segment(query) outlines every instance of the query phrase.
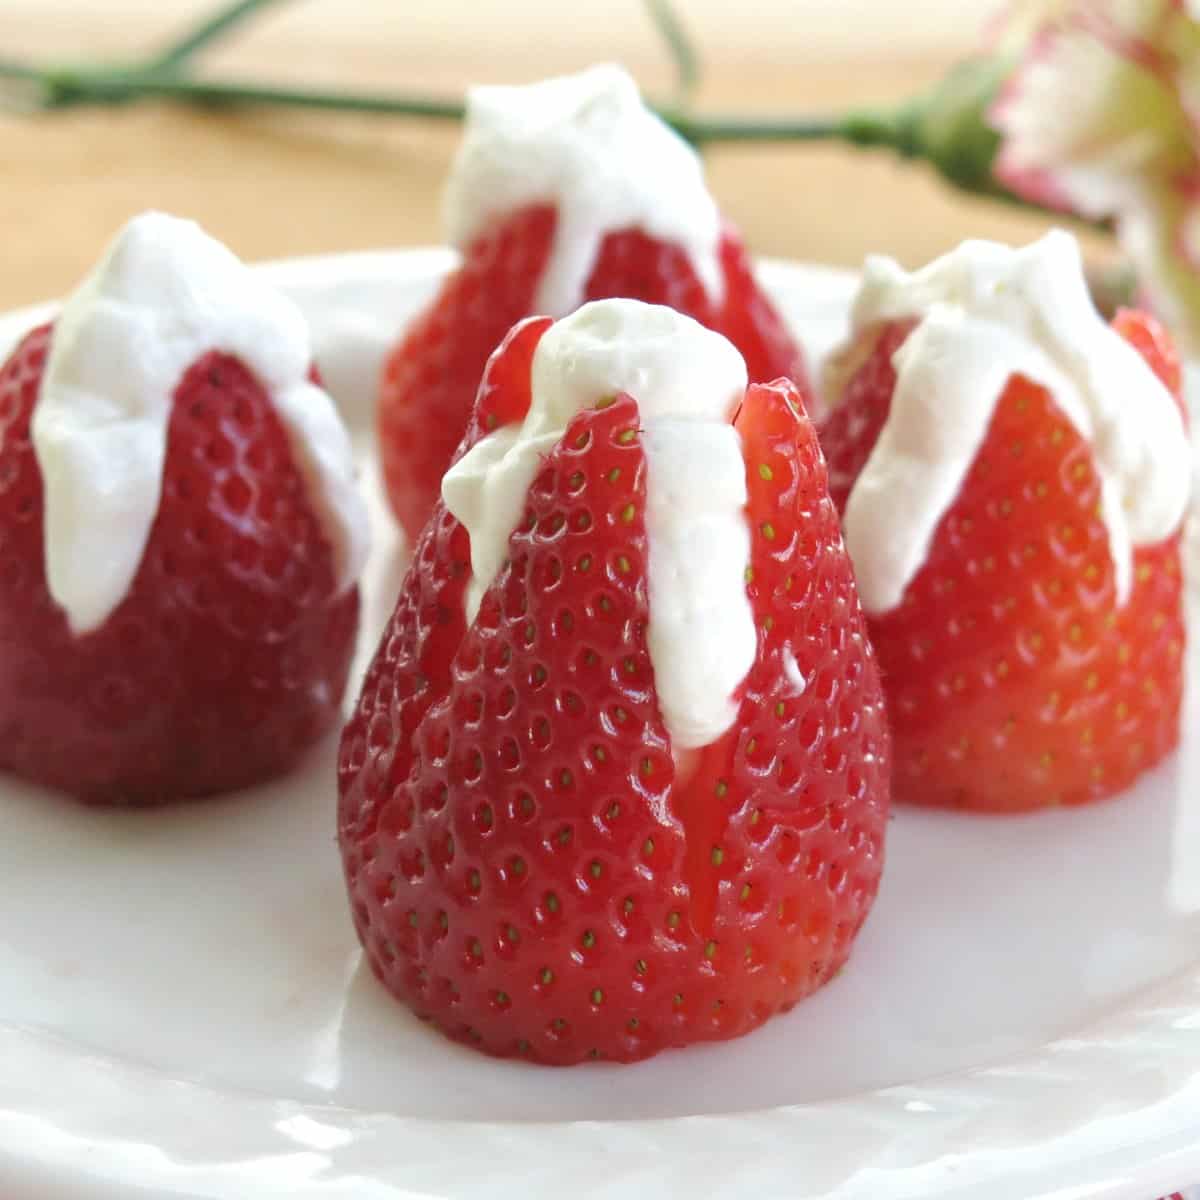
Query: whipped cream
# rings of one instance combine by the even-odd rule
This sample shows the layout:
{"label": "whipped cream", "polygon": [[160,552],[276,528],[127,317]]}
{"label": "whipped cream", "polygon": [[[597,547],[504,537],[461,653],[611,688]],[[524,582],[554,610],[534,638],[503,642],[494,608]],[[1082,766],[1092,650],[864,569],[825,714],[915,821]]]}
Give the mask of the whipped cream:
{"label": "whipped cream", "polygon": [[730,421],[748,386],[745,364],[730,342],[675,311],[630,300],[607,300],[590,303],[551,327],[539,342],[532,365],[532,404],[524,423],[492,432],[453,466],[442,481],[444,502],[470,533],[472,575],[466,597],[466,619],[473,621],[483,596],[507,558],[509,538],[523,515],[529,486],[575,414],[618,392],[629,393],[638,404],[646,466],[646,513],[649,619],[646,637],[662,716],[677,752],[710,744],[732,725],[739,709],[734,696],[755,660],[757,642],[754,618],[744,581],[751,548],[744,462],[740,438]]}
{"label": "whipped cream", "polygon": [[1017,373],[1048,389],[1064,414],[1093,448],[1120,602],[1131,593],[1133,547],[1158,543],[1177,531],[1187,509],[1191,485],[1190,446],[1176,401],[1136,350],[1106,324],[1090,299],[1077,240],[1056,230],[1030,246],[1018,249],[972,240],[913,274],[886,257],[869,258],[852,312],[852,337],[878,323],[915,319],[920,322],[894,357],[897,378],[889,418],[848,500],[844,521],[845,542],[855,566],[864,609],[877,614],[895,609],[925,560],[940,522],[955,500],[988,432],[996,408],[1010,378]]}
{"label": "whipped cream", "polygon": [[365,506],[357,490],[350,438],[328,394],[307,379],[312,360],[307,326],[299,310],[194,223],[149,212],[130,221],[117,236],[100,264],[67,301],[57,321],[40,393],[32,418],[32,443],[44,485],[46,576],[51,597],[65,610],[72,631],[79,635],[99,628],[123,599],[137,572],[159,507],[173,394],[188,368],[210,351],[237,357],[267,390],[279,416],[313,508],[332,547],[340,589],[351,587],[365,562],[369,536]]}
{"label": "whipped cream", "polygon": [[559,318],[580,305],[602,242],[608,233],[633,228],[683,248],[711,299],[719,302],[724,289],[719,257],[721,226],[718,210],[705,185],[700,159],[691,147],[643,104],[635,83],[625,70],[615,65],[598,65],[577,74],[522,87],[475,87],[468,92],[466,129],[445,194],[445,222],[451,243],[463,249],[493,221],[531,204],[555,204],[558,214],[553,246],[535,301],[536,311]]}

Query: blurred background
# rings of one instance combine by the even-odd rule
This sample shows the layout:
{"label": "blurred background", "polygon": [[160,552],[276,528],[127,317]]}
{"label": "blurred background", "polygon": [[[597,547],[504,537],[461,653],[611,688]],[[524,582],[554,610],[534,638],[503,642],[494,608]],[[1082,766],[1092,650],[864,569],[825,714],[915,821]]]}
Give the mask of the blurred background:
{"label": "blurred background", "polygon": [[[152,206],[195,217],[247,259],[440,241],[439,191],[458,137],[456,125],[405,118],[284,112],[220,113],[143,104],[22,116],[0,111],[0,236],[3,240],[0,307],[57,295],[75,281],[114,229],[133,212]],[[640,0],[442,0],[434,5],[385,0],[292,0],[273,6],[203,57],[200,74],[285,83],[459,94],[470,81],[521,82],[609,58],[624,61],[651,95],[666,95],[673,79],[671,64]],[[697,107],[722,113],[803,114],[898,101],[939,78],[949,64],[982,42],[994,3],[957,0],[678,0],[677,9],[704,58]],[[856,265],[867,251],[884,249],[914,264],[971,235],[1023,239],[1045,227],[1046,220],[952,193],[923,168],[849,150],[789,144],[715,147],[706,152],[710,181],[723,207],[759,253]],[[155,48],[218,6],[218,0],[0,0],[0,55],[67,62],[130,58]]]}

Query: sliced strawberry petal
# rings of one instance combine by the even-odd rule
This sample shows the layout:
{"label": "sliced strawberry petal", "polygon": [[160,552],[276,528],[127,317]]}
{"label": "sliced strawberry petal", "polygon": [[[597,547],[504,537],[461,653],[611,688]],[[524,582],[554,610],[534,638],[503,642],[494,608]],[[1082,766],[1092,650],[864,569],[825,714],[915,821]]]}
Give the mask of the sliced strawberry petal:
{"label": "sliced strawberry petal", "polygon": [[[438,998],[453,990],[473,1017],[468,1028],[447,1023],[447,1031],[498,1053],[515,1053],[520,1039],[535,1057],[557,1062],[584,1058],[592,1045],[626,1044],[635,1058],[642,1034],[629,1027],[629,996],[601,996],[618,977],[632,993],[644,950],[621,944],[634,919],[665,926],[669,901],[655,881],[655,866],[678,856],[680,833],[666,810],[675,770],[657,704],[645,641],[647,544],[644,523],[645,472],[634,401],[622,396],[607,407],[577,415],[531,487],[527,517],[510,540],[510,560],[488,591],[453,660],[449,690],[419,725],[412,777],[399,787],[395,803],[417,814],[412,839],[400,838],[393,860],[399,895],[419,931],[393,962],[378,937],[365,932],[374,968],[420,1011],[439,1012]],[[579,952],[578,979],[561,978],[567,942]],[[514,977],[517,955],[528,965]],[[515,997],[525,1010],[507,1012]]]}
{"label": "sliced strawberry petal", "polygon": [[609,233],[603,240],[591,275],[585,287],[584,300],[596,300],[619,296],[667,306],[688,314],[705,325],[714,326],[716,315],[686,250],[681,246],[663,242],[636,228]]}
{"label": "sliced strawberry petal", "polygon": [[1180,403],[1185,425],[1189,423],[1188,407],[1183,399],[1183,371],[1179,352],[1164,325],[1154,317],[1142,310],[1124,309],[1117,313],[1111,327],[1134,346]]}
{"label": "sliced strawberry petal", "polygon": [[379,448],[388,495],[397,517],[412,542],[416,540],[440,494],[440,481],[461,443],[471,416],[481,376],[489,356],[515,323],[532,312],[538,282],[551,250],[557,222],[554,206],[537,205],[516,212],[466,249],[461,267],[448,276],[430,306],[410,323],[384,365],[378,414]]}
{"label": "sliced strawberry petal", "polygon": [[844,511],[851,489],[867,462],[889,415],[896,378],[893,357],[913,329],[912,323],[892,323],[864,334],[860,345],[850,347],[851,363],[839,362],[839,368],[850,372],[844,395],[834,398],[836,406],[821,425],[821,443],[827,456],[831,498],[840,513]]}
{"label": "sliced strawberry petal", "polygon": [[[687,875],[697,930],[703,935],[734,929],[745,917],[742,896],[746,871],[762,870],[745,848],[781,856],[790,864],[785,909],[812,914],[829,911],[829,884],[852,900],[821,929],[828,940],[811,960],[827,973],[843,961],[878,888],[887,805],[890,746],[879,678],[865,635],[851,568],[842,546],[837,514],[828,496],[824,460],[798,391],[789,381],[751,386],[736,420],[747,465],[748,514],[753,538],[748,590],[760,629],[758,657],[746,682],[737,726],[703,753],[696,774],[677,792],[676,807],[687,834]],[[805,980],[813,987],[823,976]]]}
{"label": "sliced strawberry petal", "polygon": [[[446,695],[451,685],[450,665],[465,633],[464,597],[470,574],[470,546],[466,530],[441,502],[421,535],[394,611],[367,672],[357,705],[341,737],[338,766],[339,802],[338,830],[347,878],[352,890],[388,891],[397,866],[387,854],[375,855],[375,840],[382,821],[385,845],[388,832],[409,828],[414,820],[413,802],[405,786],[413,765],[415,733],[432,704]],[[365,935],[369,917],[362,905],[355,905],[353,916],[361,937]]]}
{"label": "sliced strawberry petal", "polygon": [[554,323],[550,317],[530,317],[515,324],[488,360],[479,387],[473,413],[462,444],[455,456],[455,461],[485,436],[499,427],[523,422],[531,404],[531,365],[536,348],[545,332]]}
{"label": "sliced strawberry petal", "polygon": [[770,382],[780,378],[792,380],[806,398],[811,394],[805,354],[756,278],[751,260],[739,236],[731,226],[725,226],[721,244],[721,260],[726,284],[722,309],[713,325],[735,344],[745,359],[750,380],[756,382]]}

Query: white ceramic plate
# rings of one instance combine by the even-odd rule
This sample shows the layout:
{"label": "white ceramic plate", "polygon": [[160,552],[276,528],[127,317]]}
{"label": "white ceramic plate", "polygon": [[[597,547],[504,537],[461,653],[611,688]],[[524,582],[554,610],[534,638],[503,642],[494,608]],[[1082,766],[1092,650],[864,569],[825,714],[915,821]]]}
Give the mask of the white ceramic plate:
{"label": "white ceramic plate", "polygon": [[[885,885],[847,970],[816,997],[742,1041],[670,1053],[639,1066],[556,1070],[490,1060],[442,1040],[390,999],[365,969],[348,917],[334,838],[333,739],[315,751],[301,774],[246,795],[148,813],[85,810],[11,781],[0,783],[0,1188],[4,1200],[181,1196],[247,1200],[373,1200],[440,1197],[788,1197],[794,1200],[1148,1200],[1200,1175],[1200,653],[1192,655],[1188,745],[1178,757],[1121,800],[1090,810],[995,820],[902,810],[892,824]],[[374,376],[383,347],[452,261],[447,251],[422,251],[297,261],[265,268],[311,315],[325,375],[359,437],[379,538],[367,581],[366,655],[395,593],[401,554],[381,502],[368,440]],[[763,274],[814,354],[838,336],[852,280],[834,271],[774,264]],[[0,350],[35,320],[29,311],[0,320]]]}

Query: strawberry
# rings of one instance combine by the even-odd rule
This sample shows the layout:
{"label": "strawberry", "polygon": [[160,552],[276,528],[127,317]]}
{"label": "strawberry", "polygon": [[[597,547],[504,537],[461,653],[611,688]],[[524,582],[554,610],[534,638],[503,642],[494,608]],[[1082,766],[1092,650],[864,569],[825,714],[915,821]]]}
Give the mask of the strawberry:
{"label": "strawberry", "polygon": [[[1009,811],[1088,803],[1121,792],[1178,744],[1185,641],[1179,535],[1134,550],[1132,592],[1125,604],[1119,601],[1114,560],[1101,510],[1101,478],[1093,450],[1047,389],[1014,374],[996,407],[984,442],[898,608],[870,615],[870,631],[887,683],[895,750],[894,795],[902,802],[971,809]],[[834,500],[843,511],[887,419],[896,382],[895,355],[913,333],[913,321],[896,321],[868,330],[846,358],[853,365],[839,404],[821,428]],[[1179,359],[1162,329],[1148,316],[1126,311],[1111,326],[1134,346],[1178,400],[1180,383]]]}
{"label": "strawberry", "polygon": [[441,480],[463,436],[486,361],[512,325],[532,311],[537,279],[550,250],[555,224],[553,209],[534,207],[509,219],[493,232],[480,237],[464,256],[463,264],[447,278],[434,302],[413,321],[385,364],[378,411],[379,448],[385,484],[394,513],[413,542],[440,496]]}
{"label": "strawberry", "polygon": [[[486,103],[472,96],[464,145],[447,193],[474,208],[487,203],[494,192],[514,201],[451,233],[461,237],[463,264],[447,278],[436,298],[409,327],[387,360],[382,380],[378,419],[384,476],[393,510],[414,541],[438,498],[441,479],[463,434],[487,357],[513,323],[542,310],[560,317],[588,300],[624,297],[675,308],[730,339],[744,356],[752,382],[790,377],[803,392],[808,388],[803,355],[755,278],[741,241],[731,227],[721,225],[694,155],[642,105],[632,81],[616,68],[595,68],[576,77],[515,89],[483,89],[506,97]],[[593,185],[613,200],[612,222],[596,232],[594,253],[585,256],[577,287],[550,302],[541,287],[567,256],[573,261],[586,233],[565,190],[600,173]],[[659,217],[697,210],[712,215],[713,273],[721,293],[714,300],[686,246],[651,227]],[[558,197],[537,196],[520,203],[529,179],[541,177],[549,160]],[[653,212],[632,219],[621,206],[639,189],[652,195]],[[549,129],[522,142],[494,114],[530,107],[515,124],[519,130]],[[574,158],[590,142],[602,166]],[[591,195],[584,202],[590,223],[599,202]],[[472,175],[482,161],[488,177]],[[494,142],[508,135],[503,154]],[[662,163],[663,179],[649,176]]]}
{"label": "strawberry", "polygon": [[43,482],[29,432],[55,330],[49,324],[29,333],[0,370],[0,764],[18,774],[93,802],[151,803],[239,788],[287,770],[336,721],[357,630],[358,591],[338,592],[329,545],[306,497],[287,440],[262,386],[237,359],[213,351],[197,360],[180,381],[173,398],[161,503],[137,574],[123,601],[97,630],[77,636],[47,588],[43,526]]}
{"label": "strawberry", "polygon": [[[386,361],[379,404],[379,439],[385,481],[393,509],[410,538],[415,539],[439,495],[441,479],[461,439],[488,355],[511,325],[534,312],[537,283],[550,250],[556,224],[554,209],[536,205],[514,215],[469,246],[462,265],[448,278],[431,306],[419,315]],[[727,228],[720,249],[726,287],[722,305],[712,306],[683,251],[632,229],[606,237],[582,300],[625,297],[674,307],[729,337],[743,354],[752,380],[767,381],[787,376],[805,393],[808,383],[802,354],[755,278],[738,235]]]}
{"label": "strawberry", "polygon": [[[493,1054],[563,1065],[586,1059],[637,1060],[671,1046],[741,1035],[805,997],[840,970],[877,891],[887,813],[889,743],[879,681],[827,487],[824,461],[794,385],[750,386],[735,419],[745,457],[751,547],[746,589],[758,632],[753,665],[738,692],[735,724],[702,749],[676,754],[659,703],[646,634],[649,618],[646,456],[635,395],[596,395],[571,421],[537,471],[503,565],[468,626],[463,603],[472,569],[470,535],[440,500],[424,530],[342,742],[339,763],[339,839],[355,926],[373,971],[398,998],[449,1036]],[[531,406],[531,361],[552,321],[537,318],[518,325],[489,361],[460,457],[492,430],[519,423]]]}

